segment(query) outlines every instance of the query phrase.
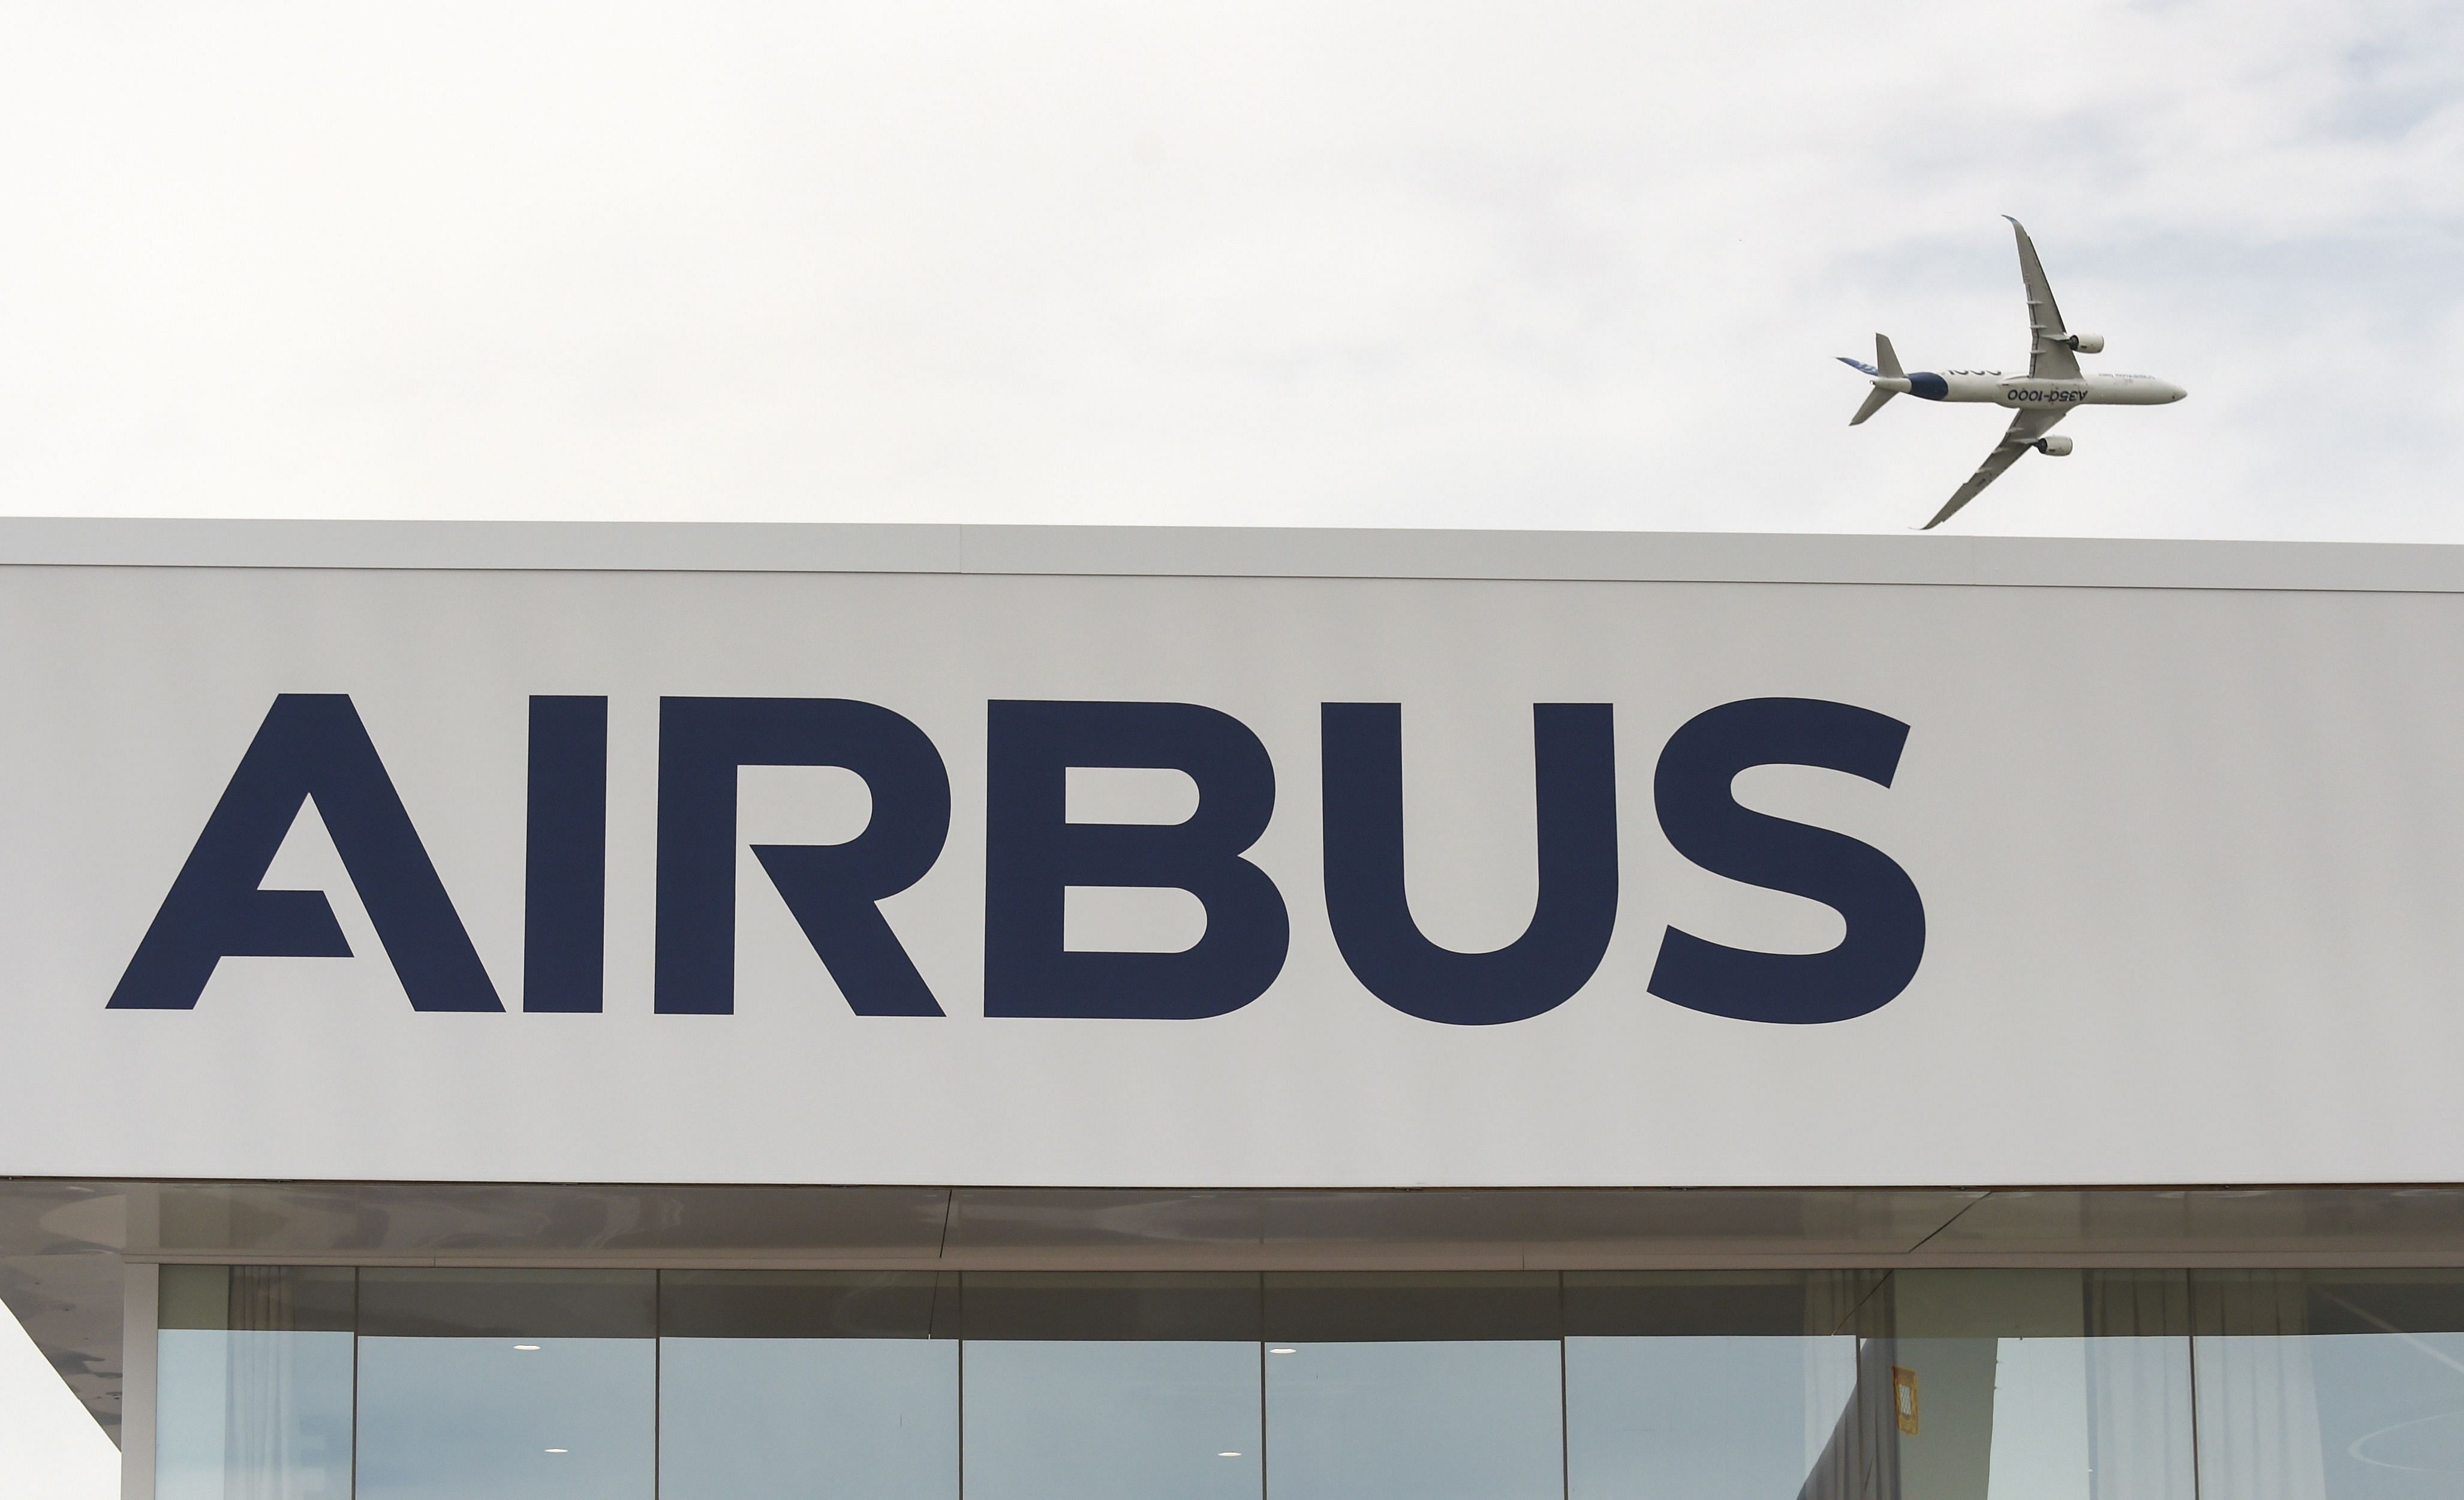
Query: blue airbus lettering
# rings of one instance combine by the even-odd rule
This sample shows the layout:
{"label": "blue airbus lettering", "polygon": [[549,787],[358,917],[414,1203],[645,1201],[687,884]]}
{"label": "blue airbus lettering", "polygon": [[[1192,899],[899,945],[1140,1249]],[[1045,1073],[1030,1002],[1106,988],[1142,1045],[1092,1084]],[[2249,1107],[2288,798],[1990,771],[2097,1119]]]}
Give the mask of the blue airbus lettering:
{"label": "blue airbus lettering", "polygon": [[[1221,709],[1184,703],[1000,700],[986,705],[982,1010],[987,1018],[1197,1020],[1241,1010],[1272,988],[1291,948],[1291,913],[1268,872],[1249,857],[1275,814],[1277,769],[1255,731]],[[948,1013],[879,908],[938,863],[952,826],[952,785],[940,751],[918,726],[888,707],[843,699],[670,697],[660,701],[653,905],[652,1009],[665,1016],[734,1012],[738,772],[745,766],[840,767],[863,780],[872,806],[866,828],[837,845],[754,845],[752,852],[851,1011],[862,1016],[939,1017]],[[351,957],[351,948],[323,892],[261,887],[302,808],[313,803],[415,1011],[505,1011],[352,699],[328,693],[279,695],[266,714],[108,1000],[115,1011],[193,1011],[224,957]],[[1522,935],[1493,951],[1460,952],[1423,933],[1406,897],[1402,705],[1331,702],[1320,707],[1321,851],[1327,927],[1349,972],[1377,1001],[1432,1024],[1484,1027],[1551,1011],[1592,985],[1619,919],[1619,802],[1612,705],[1535,704],[1532,714],[1537,894]],[[1828,904],[1846,924],[1841,942],[1824,953],[1752,952],[1664,927],[1646,990],[1672,1004],[1739,1021],[1796,1025],[1844,1022],[1887,1005],[1915,979],[1926,943],[1924,902],[1906,870],[1883,852],[1843,834],[1746,809],[1731,791],[1738,774],[1760,765],[1806,765],[1892,786],[1910,727],[1871,709],[1822,700],[1765,697],[1717,705],[1683,725],[1660,750],[1651,805],[1669,846],[1705,873]],[[609,702],[594,695],[530,699],[520,1008],[527,1012],[596,1013],[605,1010]],[[1205,912],[1203,935],[1184,952],[1083,951],[1063,940],[1067,890],[1140,886],[1187,892]],[[1172,824],[1071,821],[1066,803],[1070,770],[1171,769],[1197,786],[1197,810]]]}

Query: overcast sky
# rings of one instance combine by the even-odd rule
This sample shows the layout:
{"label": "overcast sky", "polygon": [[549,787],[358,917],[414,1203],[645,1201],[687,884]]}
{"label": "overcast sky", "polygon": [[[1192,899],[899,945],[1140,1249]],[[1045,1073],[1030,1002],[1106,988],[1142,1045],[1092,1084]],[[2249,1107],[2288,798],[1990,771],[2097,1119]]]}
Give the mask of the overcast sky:
{"label": "overcast sky", "polygon": [[2080,413],[2069,460],[2028,459],[1954,526],[2033,533],[2464,539],[2452,473],[2464,402],[2464,8],[2444,0],[1926,7],[1845,0],[1698,6],[1583,4],[631,6],[0,6],[0,505],[22,513],[917,520],[1887,530],[1921,522],[1992,446],[2007,414],[1904,402],[1851,432],[1862,381],[1832,360],[1888,331],[1912,367],[2022,364],[2025,323],[2006,211],[2030,224],[2071,324],[2110,337],[2101,364],[2185,383],[2183,405]]}
{"label": "overcast sky", "polygon": [[1912,367],[2019,364],[2026,332],[2006,211],[2031,225],[2072,326],[2108,335],[2102,364],[2187,384],[2183,405],[2079,414],[2072,459],[2028,459],[1953,526],[2027,533],[2464,540],[2454,446],[2464,427],[2464,9],[2451,0],[2076,0],[2055,9],[1814,0],[1720,3],[902,5],[429,4],[392,7],[0,3],[0,509],[18,513],[1118,522],[1884,531],[1927,517],[1995,441],[2003,413],[1903,402],[1852,433],[1862,381],[1832,361],[1888,331]]}

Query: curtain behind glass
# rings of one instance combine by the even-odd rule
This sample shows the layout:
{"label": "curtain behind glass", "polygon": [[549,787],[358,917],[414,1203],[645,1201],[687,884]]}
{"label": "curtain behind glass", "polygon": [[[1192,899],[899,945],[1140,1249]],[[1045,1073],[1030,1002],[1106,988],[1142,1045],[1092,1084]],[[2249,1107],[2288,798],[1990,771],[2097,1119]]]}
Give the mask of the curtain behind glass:
{"label": "curtain behind glass", "polygon": [[2187,1369],[2189,1314],[2188,1278],[2178,1272],[2119,1271],[2086,1274],[2087,1337],[2082,1348],[2093,1500],[2138,1500],[2152,1485],[2160,1500],[2194,1500],[2194,1387]]}
{"label": "curtain behind glass", "polygon": [[2210,1492],[2274,1500],[2446,1500],[2464,1491],[2464,1272],[2453,1271],[2202,1271],[2191,1277],[2196,1337],[2200,1467]]}
{"label": "curtain behind glass", "polygon": [[163,1315],[158,1346],[157,1492],[160,1500],[350,1500],[351,1454],[353,1272],[320,1268],[181,1266],[163,1268]]}

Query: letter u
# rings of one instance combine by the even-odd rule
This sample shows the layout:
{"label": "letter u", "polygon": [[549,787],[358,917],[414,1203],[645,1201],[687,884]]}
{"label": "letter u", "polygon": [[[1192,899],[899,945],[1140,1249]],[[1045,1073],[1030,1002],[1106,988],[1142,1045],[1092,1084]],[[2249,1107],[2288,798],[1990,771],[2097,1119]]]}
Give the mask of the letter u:
{"label": "letter u", "polygon": [[1577,992],[1598,967],[1614,929],[1618,891],[1613,708],[1606,704],[1543,704],[1533,706],[1538,893],[1530,924],[1515,942],[1493,951],[1469,953],[1444,948],[1424,937],[1410,913],[1404,877],[1400,707],[1394,704],[1322,704],[1325,884],[1329,917],[1338,946],[1354,976],[1384,1003],[1422,1019],[1457,1025],[1499,1024],[1542,1014]]}

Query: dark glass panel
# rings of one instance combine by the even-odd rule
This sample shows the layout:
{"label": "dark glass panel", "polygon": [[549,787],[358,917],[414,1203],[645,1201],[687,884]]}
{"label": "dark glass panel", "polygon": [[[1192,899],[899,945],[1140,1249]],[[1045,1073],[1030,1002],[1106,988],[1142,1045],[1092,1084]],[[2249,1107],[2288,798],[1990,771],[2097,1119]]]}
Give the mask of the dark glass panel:
{"label": "dark glass panel", "polygon": [[1883,1282],[1882,1272],[1869,1272],[1751,1271],[1748,1272],[1568,1272],[1564,1278],[1566,1331],[1569,1337],[1801,1337],[1845,1331],[1858,1309]]}
{"label": "dark glass panel", "polygon": [[663,1337],[705,1338],[956,1338],[958,1332],[958,1277],[949,1273],[880,1272],[751,1272],[686,1271],[661,1272],[659,1290],[659,1330]]}
{"label": "dark glass panel", "polygon": [[2309,1270],[2305,1271],[2201,1272],[2192,1273],[2199,1334],[2220,1336],[2249,1335],[2276,1331],[2312,1335],[2376,1335],[2464,1332],[2464,1270]]}
{"label": "dark glass panel", "polygon": [[1551,1272],[1270,1272],[1265,1277],[1265,1337],[1272,1343],[1498,1340],[1553,1340],[1561,1334],[1559,1277]]}
{"label": "dark glass panel", "polygon": [[656,1274],[649,1271],[612,1270],[369,1269],[360,1274],[360,1332],[366,1337],[499,1337],[649,1338],[654,1336],[657,1311]]}
{"label": "dark glass panel", "polygon": [[963,1332],[968,1340],[1094,1340],[1258,1341],[1261,1328],[1259,1278],[1253,1273],[1178,1272],[1007,1273],[969,1272],[962,1277]]}
{"label": "dark glass panel", "polygon": [[224,1266],[171,1265],[161,1268],[159,1326],[165,1328],[282,1332],[350,1332],[354,1326],[355,1271],[346,1267]]}

